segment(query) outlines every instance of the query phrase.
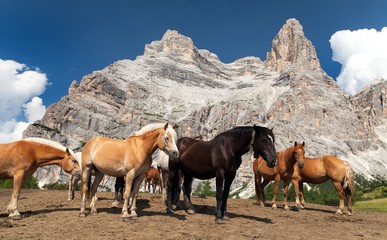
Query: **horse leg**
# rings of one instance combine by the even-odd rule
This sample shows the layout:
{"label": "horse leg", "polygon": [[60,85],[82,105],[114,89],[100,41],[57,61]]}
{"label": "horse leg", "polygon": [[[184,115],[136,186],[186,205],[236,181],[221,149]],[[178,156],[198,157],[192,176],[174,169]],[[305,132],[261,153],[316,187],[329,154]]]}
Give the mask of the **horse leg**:
{"label": "horse leg", "polygon": [[261,177],[258,173],[254,173],[254,178],[256,197],[256,204],[259,205],[263,206],[262,195]]}
{"label": "horse leg", "polygon": [[274,182],[274,189],[272,203],[272,208],[275,209],[277,208],[276,201],[277,196],[278,192],[279,185],[280,181],[280,176],[278,173],[275,177]]}
{"label": "horse leg", "polygon": [[261,206],[264,206],[265,204],[265,194],[264,190],[266,186],[270,183],[270,180],[264,179],[263,178],[263,182],[261,184],[261,189],[262,189],[260,193],[261,193],[261,196],[260,197],[262,200]]}
{"label": "horse leg", "polygon": [[343,188],[341,184],[341,182],[333,182],[334,185],[336,189],[340,199],[339,208],[336,212],[336,214],[342,214],[342,213],[344,209],[344,198],[345,194]]}
{"label": "horse leg", "polygon": [[288,201],[287,202],[288,192],[290,181],[290,179],[284,179],[284,200],[283,198],[284,206],[284,210],[289,210]]}
{"label": "horse leg", "polygon": [[122,210],[122,221],[129,221],[131,217],[128,212],[128,210],[129,198],[130,198],[134,180],[135,176],[135,170],[133,169],[126,174],[125,185],[124,200],[124,204]]}
{"label": "horse leg", "polygon": [[74,195],[73,190],[74,186],[73,182],[75,181],[74,177],[75,179],[75,176],[71,174],[70,173],[68,183],[69,187],[68,192],[68,200],[70,201],[74,199]]}
{"label": "horse leg", "polygon": [[195,209],[191,201],[190,195],[191,197],[192,186],[193,178],[191,177],[185,176],[183,185],[184,189],[183,194],[184,192],[184,200],[186,208],[186,212],[190,214],[194,214],[195,213]]}
{"label": "horse leg", "polygon": [[179,177],[178,170],[173,168],[172,169],[170,165],[170,169],[168,173],[168,181],[166,182],[167,186],[166,188],[167,200],[166,199],[167,210],[166,208],[167,213],[174,213],[172,206],[173,201],[174,203],[175,197],[175,191],[178,187],[179,183]]}
{"label": "horse leg", "polygon": [[115,185],[115,189],[114,200],[112,204],[112,208],[119,208],[120,204],[121,202],[122,204],[123,196],[123,185],[124,185],[123,181],[124,181],[123,177],[116,177]]}
{"label": "horse leg", "polygon": [[[230,176],[226,176],[224,182],[224,187],[222,197],[221,206],[222,220],[231,220],[229,219],[231,218],[226,215],[225,214],[227,210],[227,202],[230,189],[233,180],[234,180],[236,173],[236,172]],[[216,222],[219,223],[221,222]]]}
{"label": "horse leg", "polygon": [[303,186],[303,182],[300,182],[299,185],[299,196],[301,196],[301,201],[300,208],[303,209],[305,208],[305,202],[304,195]]}
{"label": "horse leg", "polygon": [[136,203],[138,195],[139,189],[144,178],[145,178],[145,174],[141,174],[134,179],[133,187],[130,199],[131,199],[130,206],[130,212],[131,210],[130,217],[132,219],[136,219],[137,217],[136,208],[137,210]]}
{"label": "horse leg", "polygon": [[12,193],[10,202],[8,206],[7,207],[7,212],[10,213],[8,217],[14,220],[18,220],[22,219],[22,217],[17,208],[18,201],[20,194],[21,188],[23,185],[26,179],[26,177],[24,171],[20,171],[15,174],[14,173],[13,186],[13,191]]}
{"label": "horse leg", "polygon": [[91,166],[87,166],[82,169],[82,199],[81,203],[80,216],[82,217],[86,217],[86,204],[87,198],[90,196],[86,196],[89,192],[89,187],[91,179],[90,180],[91,172]]}
{"label": "horse leg", "polygon": [[218,171],[216,174],[216,199],[217,203],[216,208],[216,217],[215,222],[218,223],[222,223],[223,219],[223,215],[221,210],[223,193],[224,183],[224,176],[223,172]]}
{"label": "horse leg", "polygon": [[96,198],[95,195],[97,191],[98,187],[104,176],[104,174],[98,170],[96,169],[93,171],[95,172],[95,176],[94,181],[92,185],[90,195],[91,199],[90,210],[91,208],[90,214],[97,214],[97,211],[95,206],[96,202]]}

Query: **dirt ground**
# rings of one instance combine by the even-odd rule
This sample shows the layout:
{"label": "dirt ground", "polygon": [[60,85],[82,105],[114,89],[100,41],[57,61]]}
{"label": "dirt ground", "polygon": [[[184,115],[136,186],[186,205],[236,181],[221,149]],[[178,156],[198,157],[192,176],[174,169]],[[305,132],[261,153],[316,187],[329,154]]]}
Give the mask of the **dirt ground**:
{"label": "dirt ground", "polygon": [[113,193],[98,193],[99,198],[97,205],[99,211],[98,215],[79,217],[80,193],[77,191],[75,201],[67,201],[67,191],[39,190],[29,190],[23,189],[19,203],[19,210],[23,216],[23,220],[9,220],[5,211],[10,199],[11,189],[0,189],[0,239],[126,239],[267,239],[387,239],[387,213],[379,213],[354,211],[354,216],[340,215],[335,215],[335,207],[308,204],[307,209],[298,212],[294,210],[286,211],[280,209],[274,210],[269,207],[262,207],[255,205],[253,199],[229,199],[228,210],[231,220],[223,224],[215,224],[214,210],[215,198],[193,198],[197,213],[189,216],[184,210],[177,210],[175,215],[166,214],[164,205],[160,195],[156,194],[140,193],[138,204],[138,219],[125,222],[121,220],[121,210],[111,208]]}

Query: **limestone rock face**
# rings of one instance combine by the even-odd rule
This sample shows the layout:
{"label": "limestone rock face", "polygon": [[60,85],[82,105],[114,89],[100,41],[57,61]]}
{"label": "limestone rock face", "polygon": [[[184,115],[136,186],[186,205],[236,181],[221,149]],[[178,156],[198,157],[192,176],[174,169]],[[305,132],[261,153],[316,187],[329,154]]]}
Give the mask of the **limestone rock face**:
{"label": "limestone rock face", "polygon": [[[102,135],[114,138],[124,139],[134,130],[153,122],[173,122],[179,125],[180,136],[198,137],[208,141],[218,134],[235,126],[258,124],[275,129],[277,151],[290,147],[296,142],[306,142],[306,155],[312,157],[324,155],[336,155],[349,161],[356,173],[367,175],[387,174],[387,134],[386,81],[380,81],[353,97],[346,94],[337,86],[336,82],[322,70],[312,43],[306,38],[298,21],[294,19],[289,19],[275,38],[265,62],[255,57],[247,57],[228,64],[222,63],[217,56],[207,50],[197,49],[191,39],[171,30],[167,31],[160,41],[155,41],[145,46],[144,55],[138,57],[134,60],[122,60],[83,77],[80,82],[74,81],[69,88],[68,95],[48,108],[44,117],[28,127],[24,133],[25,137],[38,136],[55,140],[78,151],[91,137]],[[252,164],[249,160],[249,156],[245,156],[233,186],[234,190],[245,183],[253,184]],[[39,169],[37,175],[41,182],[50,182],[45,176]],[[66,176],[62,173],[54,178],[50,175],[52,181],[59,179],[65,180]],[[108,179],[104,184],[109,187],[114,183]],[[254,193],[247,190],[245,198]]]}
{"label": "limestone rock face", "polygon": [[286,70],[286,68],[290,66],[294,66],[300,71],[313,70],[317,71],[321,71],[321,67],[314,47],[310,41],[304,36],[303,28],[299,22],[295,19],[288,19],[277,35],[272,42],[272,48],[267,54],[267,65],[276,71]]}

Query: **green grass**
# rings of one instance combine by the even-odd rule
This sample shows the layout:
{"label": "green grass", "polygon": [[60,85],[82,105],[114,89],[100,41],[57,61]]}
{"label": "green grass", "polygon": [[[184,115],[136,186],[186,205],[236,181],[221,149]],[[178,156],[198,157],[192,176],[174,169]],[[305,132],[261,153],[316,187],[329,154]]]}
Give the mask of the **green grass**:
{"label": "green grass", "polygon": [[387,212],[387,198],[380,198],[378,199],[370,200],[366,201],[362,201],[356,202],[353,206],[354,210],[372,211],[383,212]]}

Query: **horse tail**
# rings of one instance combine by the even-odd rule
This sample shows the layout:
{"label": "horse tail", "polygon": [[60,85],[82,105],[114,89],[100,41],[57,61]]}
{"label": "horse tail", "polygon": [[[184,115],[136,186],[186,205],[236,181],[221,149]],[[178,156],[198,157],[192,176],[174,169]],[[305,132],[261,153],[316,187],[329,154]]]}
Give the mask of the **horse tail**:
{"label": "horse tail", "polygon": [[343,187],[347,198],[351,197],[352,198],[355,192],[354,176],[353,173],[352,169],[350,165],[347,161],[343,161],[344,164],[346,168],[346,173],[343,182]]}

